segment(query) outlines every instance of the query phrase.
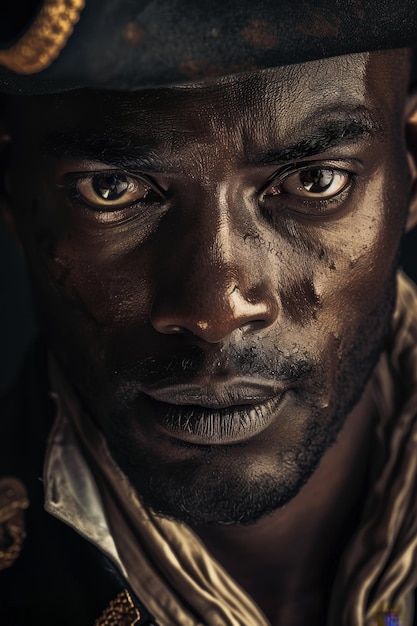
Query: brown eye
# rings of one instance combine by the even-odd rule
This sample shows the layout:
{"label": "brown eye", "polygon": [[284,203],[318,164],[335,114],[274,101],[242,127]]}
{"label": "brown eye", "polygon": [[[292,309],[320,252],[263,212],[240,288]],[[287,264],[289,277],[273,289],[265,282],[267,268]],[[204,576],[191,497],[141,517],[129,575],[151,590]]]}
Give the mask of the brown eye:
{"label": "brown eye", "polygon": [[266,191],[266,195],[288,195],[311,199],[325,199],[335,196],[348,186],[351,180],[349,173],[343,170],[326,167],[309,167],[289,174],[273,185]]}
{"label": "brown eye", "polygon": [[105,210],[109,210],[126,207],[136,202],[151,201],[161,197],[154,191],[151,185],[142,180],[123,173],[105,172],[100,172],[89,175],[80,179],[76,183],[76,189],[78,197],[93,207]]}

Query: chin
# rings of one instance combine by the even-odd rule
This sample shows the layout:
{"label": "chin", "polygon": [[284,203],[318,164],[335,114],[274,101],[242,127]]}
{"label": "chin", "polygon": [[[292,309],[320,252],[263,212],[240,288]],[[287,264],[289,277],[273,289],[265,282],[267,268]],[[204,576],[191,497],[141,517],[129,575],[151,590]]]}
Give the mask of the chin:
{"label": "chin", "polygon": [[[250,524],[286,505],[295,497],[317,469],[325,453],[334,443],[347,417],[358,402],[375,367],[390,331],[393,307],[395,302],[395,274],[393,274],[391,289],[371,314],[365,316],[355,333],[348,333],[338,351],[332,351],[339,367],[332,361],[324,361],[311,369],[308,379],[295,390],[291,401],[270,426],[259,435],[241,443],[228,445],[201,445],[164,443],[146,410],[134,411],[134,403],[117,408],[102,425],[111,454],[146,505],[158,514],[194,525],[225,524]],[[148,435],[146,430],[148,417]]]}
{"label": "chin", "polygon": [[133,445],[134,438],[121,436],[119,429],[117,440],[107,438],[111,453],[146,505],[157,514],[193,525],[228,524],[251,524],[275,510],[288,504],[299,492],[316,470],[324,454],[336,439],[344,418],[333,419],[331,427],[325,427],[321,419],[311,419],[303,432],[302,440],[285,450],[280,450],[278,445],[263,450],[249,442],[240,445],[222,446],[206,446],[204,451],[181,461],[164,462],[148,451],[139,449]]}

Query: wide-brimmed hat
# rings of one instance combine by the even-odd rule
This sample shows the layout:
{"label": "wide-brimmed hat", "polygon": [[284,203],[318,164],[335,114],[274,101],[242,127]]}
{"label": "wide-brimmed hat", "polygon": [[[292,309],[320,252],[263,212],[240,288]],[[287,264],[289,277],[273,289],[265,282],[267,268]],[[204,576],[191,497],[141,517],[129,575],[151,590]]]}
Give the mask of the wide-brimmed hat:
{"label": "wide-brimmed hat", "polygon": [[289,64],[351,53],[402,47],[414,47],[417,41],[417,0],[107,0],[13,0],[9,6],[2,0],[0,10],[0,91],[25,94],[48,93],[84,87],[106,89],[135,89],[176,84],[212,77]]}

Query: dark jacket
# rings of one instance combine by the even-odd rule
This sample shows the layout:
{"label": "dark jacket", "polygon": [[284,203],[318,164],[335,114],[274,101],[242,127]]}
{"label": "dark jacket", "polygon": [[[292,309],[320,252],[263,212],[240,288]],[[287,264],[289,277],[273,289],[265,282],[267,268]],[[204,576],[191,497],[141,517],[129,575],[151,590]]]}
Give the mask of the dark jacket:
{"label": "dark jacket", "polygon": [[[46,447],[55,411],[55,405],[49,396],[45,350],[38,349],[30,354],[19,378],[0,404],[0,540],[0,626],[157,626],[156,620],[152,617],[108,558],[68,526],[45,512],[43,508],[44,494],[42,474]],[[5,556],[12,540],[8,526],[10,522],[7,512],[13,504],[13,494],[8,498],[4,485],[9,479],[18,480],[26,489],[29,502],[28,508],[17,513],[24,519],[26,538],[13,564],[4,568]],[[118,614],[115,600],[127,593],[133,608]],[[399,622],[384,616],[378,626],[400,626]],[[417,615],[413,625],[417,626]]]}
{"label": "dark jacket", "polygon": [[[0,441],[0,626],[11,626],[112,626],[150,625],[156,623],[134,594],[112,563],[97,549],[70,528],[44,511],[43,464],[48,435],[54,414],[54,404],[48,393],[45,352],[38,347],[27,359],[19,378],[0,404],[0,426],[2,435]],[[14,563],[4,568],[13,545],[14,528],[20,524],[19,518],[24,519],[24,530],[26,537]],[[19,509],[23,498],[16,498],[13,487],[15,479],[23,483],[30,504],[26,510],[18,510],[16,516],[12,515],[15,508]],[[136,608],[121,613],[117,611],[118,600],[125,599],[126,590]]]}

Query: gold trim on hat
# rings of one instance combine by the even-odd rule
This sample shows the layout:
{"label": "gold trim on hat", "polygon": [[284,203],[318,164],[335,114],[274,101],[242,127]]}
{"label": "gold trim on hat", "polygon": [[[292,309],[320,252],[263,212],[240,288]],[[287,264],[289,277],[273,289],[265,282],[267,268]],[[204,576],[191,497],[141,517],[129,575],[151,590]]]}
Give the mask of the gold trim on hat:
{"label": "gold trim on hat", "polygon": [[141,618],[140,614],[127,590],[124,590],[119,593],[115,599],[111,601],[108,607],[103,613],[99,619],[95,621],[94,626],[135,626]]}
{"label": "gold trim on hat", "polygon": [[8,49],[0,50],[0,64],[19,74],[32,74],[46,69],[54,60],[65,46],[76,24],[79,20],[81,12],[85,4],[85,0],[45,0],[43,6],[32,24],[17,42]]}
{"label": "gold trim on hat", "polygon": [[6,477],[0,479],[0,571],[9,567],[17,560],[21,552],[23,543],[26,536],[25,530],[24,511],[29,505],[27,494],[25,487],[21,481],[14,477]]}

